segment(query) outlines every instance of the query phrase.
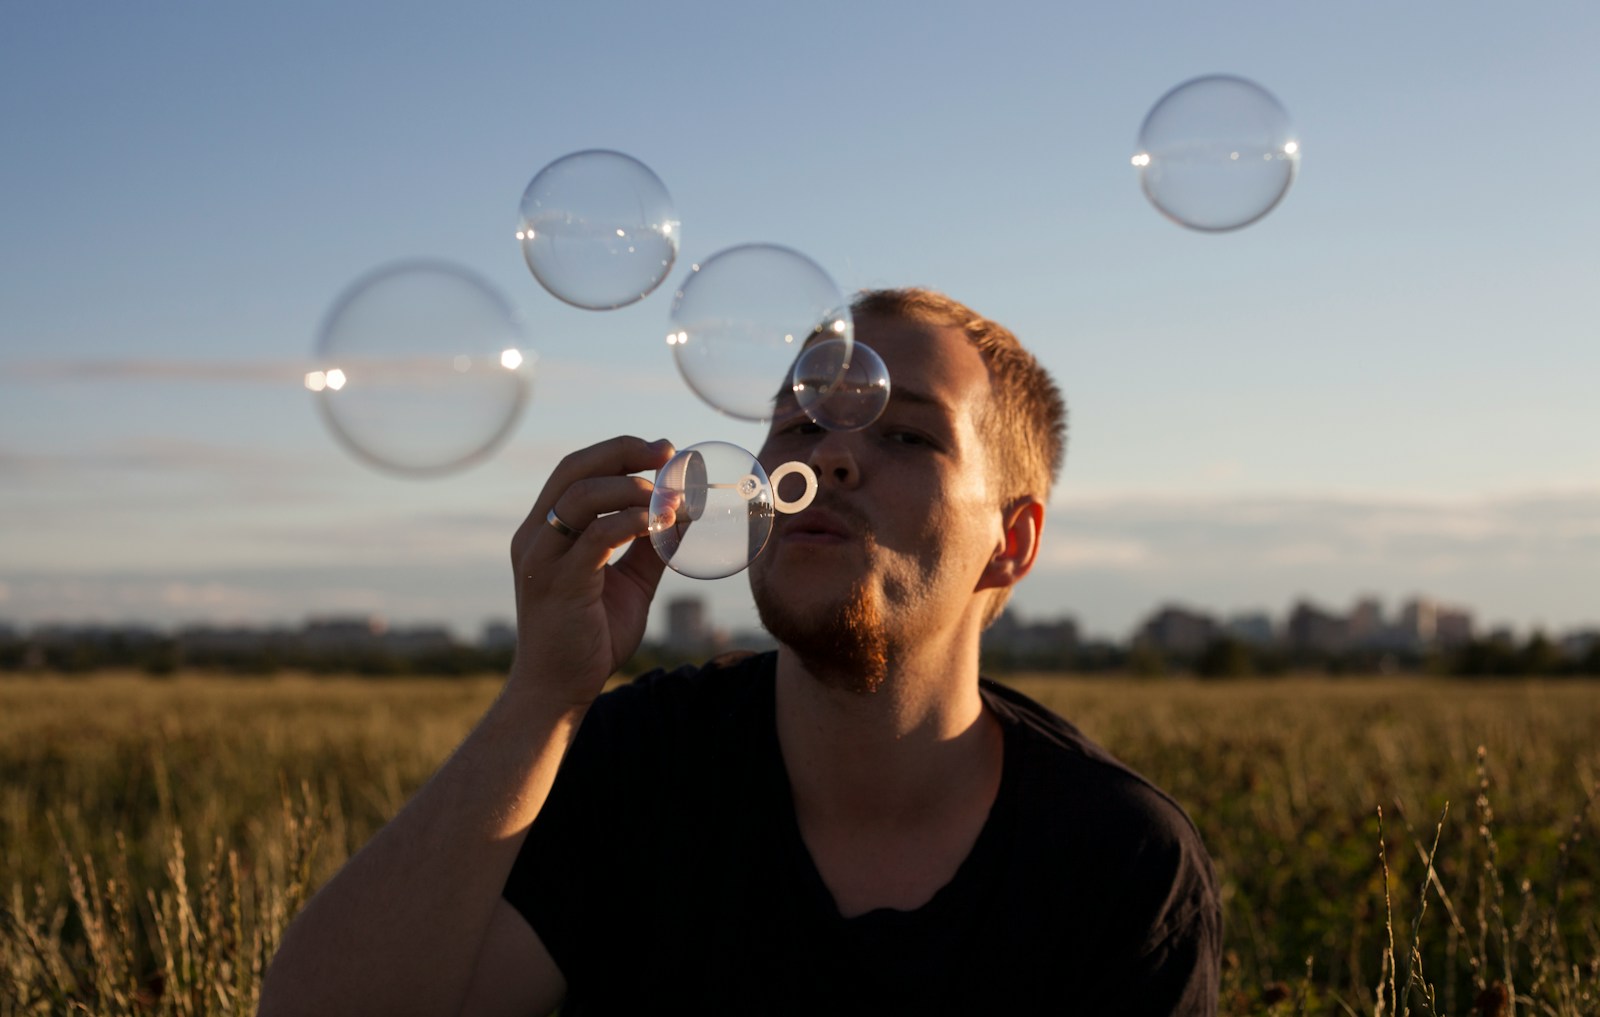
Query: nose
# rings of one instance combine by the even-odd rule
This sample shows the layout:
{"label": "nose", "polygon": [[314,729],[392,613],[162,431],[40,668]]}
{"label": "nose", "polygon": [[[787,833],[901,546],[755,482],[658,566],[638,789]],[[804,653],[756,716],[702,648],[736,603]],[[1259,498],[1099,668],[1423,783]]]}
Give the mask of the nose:
{"label": "nose", "polygon": [[813,448],[808,463],[817,475],[819,486],[828,486],[848,489],[856,487],[860,482],[860,469],[851,446],[851,436],[846,432],[828,432]]}

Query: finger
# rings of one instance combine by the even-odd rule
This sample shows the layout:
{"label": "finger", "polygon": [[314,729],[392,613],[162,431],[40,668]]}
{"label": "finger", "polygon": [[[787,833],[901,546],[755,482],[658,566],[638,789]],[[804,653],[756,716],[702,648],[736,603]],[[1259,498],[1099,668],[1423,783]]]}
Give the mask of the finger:
{"label": "finger", "polygon": [[666,567],[665,561],[649,539],[637,538],[615,565],[618,572],[635,582],[646,594],[653,595]]}
{"label": "finger", "polygon": [[655,565],[662,562],[650,538],[650,513],[644,509],[626,509],[601,518],[562,558],[562,567],[572,563],[583,569],[605,569],[622,546],[628,548],[613,564],[613,568],[619,569],[632,579],[642,580],[654,588],[654,580],[659,579],[659,570]]}
{"label": "finger", "polygon": [[[551,529],[546,517],[564,493],[576,482],[602,476],[620,477],[633,472],[660,468],[674,453],[671,443],[664,439],[650,443],[628,436],[611,439],[565,457],[547,481],[535,502],[513,536],[513,558],[520,558],[542,532]],[[574,507],[557,513],[573,529],[584,529],[586,520],[575,521],[568,512],[577,512]],[[601,507],[593,506],[593,515],[600,515]],[[630,504],[625,499],[620,505]]]}
{"label": "finger", "polygon": [[535,505],[544,509],[537,514],[542,516],[569,487],[583,479],[601,476],[617,476],[658,469],[673,456],[673,446],[664,438],[650,443],[633,436],[622,436],[605,441],[565,456],[548,479]]}
{"label": "finger", "polygon": [[568,541],[570,547],[557,553],[563,567],[570,565],[580,569],[597,571],[604,567],[618,548],[637,542],[649,543],[649,511],[642,506],[620,510],[598,518],[586,528],[580,537]]}
{"label": "finger", "polygon": [[515,550],[518,567],[530,569],[549,566],[560,559],[581,569],[599,569],[615,550],[647,532],[648,507],[652,498],[653,485],[645,478],[629,476],[592,478],[580,482],[567,491],[544,519],[524,524],[532,529],[519,535]]}
{"label": "finger", "polygon": [[592,477],[577,481],[561,494],[552,507],[562,521],[573,528],[586,529],[598,519],[627,508],[648,506],[652,499],[654,487],[651,481],[642,477],[629,475],[624,476]]}
{"label": "finger", "polygon": [[647,537],[649,533],[648,509],[642,505],[619,510],[598,518],[591,522],[578,543],[591,543],[599,552],[608,556],[617,549],[640,537]]}

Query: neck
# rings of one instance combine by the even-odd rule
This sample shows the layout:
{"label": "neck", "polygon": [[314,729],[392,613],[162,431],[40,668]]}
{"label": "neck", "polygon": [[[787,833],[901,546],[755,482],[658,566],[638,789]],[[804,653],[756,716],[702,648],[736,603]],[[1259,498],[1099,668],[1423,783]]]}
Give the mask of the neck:
{"label": "neck", "polygon": [[978,680],[976,644],[962,658],[946,655],[920,662],[892,658],[883,684],[873,692],[854,691],[816,679],[793,653],[780,652],[777,673],[777,720],[779,737],[800,816],[864,825],[911,824],[924,820],[950,802],[998,781],[1000,731],[984,713]]}
{"label": "neck", "polygon": [[879,908],[915,910],[951,881],[977,841],[1000,787],[1004,740],[998,721],[983,708],[977,677],[977,648],[974,643],[963,667],[953,655],[927,668],[910,668],[893,660],[885,681],[874,693],[856,692],[818,682],[791,652],[779,651],[777,682],[777,728],[801,837],[840,914],[849,917]]}

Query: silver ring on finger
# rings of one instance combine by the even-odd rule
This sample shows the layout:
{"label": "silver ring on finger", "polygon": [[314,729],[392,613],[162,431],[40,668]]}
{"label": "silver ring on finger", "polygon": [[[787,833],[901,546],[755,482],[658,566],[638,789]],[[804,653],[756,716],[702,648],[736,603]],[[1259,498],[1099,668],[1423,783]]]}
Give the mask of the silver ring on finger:
{"label": "silver ring on finger", "polygon": [[582,535],[583,529],[573,527],[561,520],[553,508],[547,514],[546,521],[549,526],[564,537],[575,539]]}

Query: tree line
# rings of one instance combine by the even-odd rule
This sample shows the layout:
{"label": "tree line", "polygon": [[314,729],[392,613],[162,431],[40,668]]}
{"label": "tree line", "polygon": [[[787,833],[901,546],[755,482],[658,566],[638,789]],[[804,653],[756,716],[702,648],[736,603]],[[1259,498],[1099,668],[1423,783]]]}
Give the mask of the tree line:
{"label": "tree line", "polygon": [[1202,678],[1267,678],[1307,672],[1337,675],[1405,673],[1463,677],[1600,677],[1600,638],[1592,642],[1582,653],[1573,654],[1537,630],[1521,643],[1503,636],[1472,640],[1455,646],[1405,650],[1364,648],[1336,652],[1289,648],[1279,644],[1258,644],[1225,634],[1210,640],[1199,652],[1188,654],[1165,651],[1147,643],[1093,643],[1019,655],[1003,645],[986,645],[982,659],[986,672],[993,674],[1056,672],[1087,673],[1124,673],[1147,677],[1193,675]]}
{"label": "tree line", "polygon": [[[1254,644],[1232,636],[1219,636],[1194,655],[1165,652],[1150,645],[1090,642],[1019,652],[1004,642],[985,641],[982,662],[987,674],[1048,673],[1128,674],[1149,677],[1190,674],[1203,678],[1271,677],[1306,671],[1330,674],[1417,673],[1468,677],[1600,677],[1600,639],[1577,655],[1537,631],[1521,642],[1502,637],[1474,640],[1455,647],[1404,651],[1364,649],[1333,653]],[[381,646],[329,648],[285,642],[246,648],[194,648],[175,636],[147,632],[114,630],[72,637],[35,638],[24,635],[0,636],[0,673],[42,672],[79,674],[112,669],[135,670],[161,677],[191,669],[243,676],[266,676],[289,671],[381,677],[504,674],[511,668],[513,646],[450,644],[400,650]],[[700,655],[647,641],[622,669],[629,674],[696,661]]]}

